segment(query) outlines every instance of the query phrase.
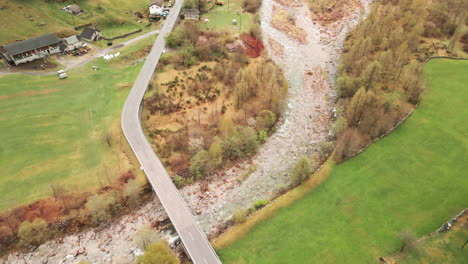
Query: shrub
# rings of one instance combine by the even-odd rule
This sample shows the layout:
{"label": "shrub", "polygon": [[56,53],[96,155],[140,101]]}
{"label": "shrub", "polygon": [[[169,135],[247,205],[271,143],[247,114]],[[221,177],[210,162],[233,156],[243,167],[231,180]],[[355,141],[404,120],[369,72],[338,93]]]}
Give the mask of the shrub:
{"label": "shrub", "polygon": [[210,148],[209,153],[210,163],[210,167],[214,168],[219,167],[222,163],[222,159],[223,151],[220,143],[219,142],[220,140],[218,139],[214,142],[213,142]]}
{"label": "shrub", "polygon": [[176,174],[173,179],[173,181],[176,186],[177,187],[179,188],[183,186],[184,184],[184,178],[177,174]]}
{"label": "shrub", "polygon": [[266,131],[264,130],[260,130],[258,134],[258,140],[260,144],[261,142],[261,144],[265,143],[268,137],[268,135]]}
{"label": "shrub", "polygon": [[92,221],[97,224],[103,222],[108,221],[111,216],[111,209],[112,205],[116,202],[115,198],[113,194],[102,194],[104,195],[95,194],[87,199],[85,206],[86,209],[88,210],[92,217]]}
{"label": "shrub", "polygon": [[246,126],[241,126],[237,128],[241,141],[241,149],[244,154],[253,154],[258,150],[259,144],[255,130],[253,128]]}
{"label": "shrub", "polygon": [[300,158],[295,165],[290,175],[293,186],[297,186],[301,183],[312,174],[312,169],[310,161],[307,157],[303,156],[305,157]]}
{"label": "shrub", "polygon": [[20,241],[20,246],[39,246],[50,238],[50,234],[48,228],[48,226],[45,220],[41,218],[36,218],[33,222],[25,221],[21,223],[18,233]]}
{"label": "shrub", "polygon": [[415,233],[411,230],[407,229],[405,229],[398,234],[399,239],[400,238],[402,245],[400,249],[401,252],[414,253],[418,253],[416,252],[420,249],[417,246],[417,237]]}
{"label": "shrub", "polygon": [[258,10],[261,4],[261,1],[259,0],[244,0],[243,5],[245,11],[252,13],[256,13]]}
{"label": "shrub", "polygon": [[127,203],[132,206],[137,204],[138,200],[140,194],[142,189],[142,185],[135,179],[129,181],[127,182],[129,183],[125,184],[123,192],[124,197],[127,199]]}
{"label": "shrub", "polygon": [[234,222],[237,224],[241,223],[245,221],[247,217],[247,211],[240,208],[239,208],[235,210],[233,215],[234,219]]}
{"label": "shrub", "polygon": [[276,115],[272,112],[268,110],[262,110],[258,115],[256,118],[258,130],[260,130],[265,129],[267,132],[271,130],[275,124],[276,120]]}
{"label": "shrub", "polygon": [[159,234],[155,231],[147,227],[143,227],[137,231],[134,237],[133,242],[134,246],[138,248],[143,250],[147,250],[148,246],[151,244],[157,243],[158,242],[160,238]]}
{"label": "shrub", "polygon": [[268,204],[268,201],[266,200],[258,200],[254,202],[253,207],[254,208],[257,210],[262,208]]}
{"label": "shrub", "polygon": [[196,155],[191,158],[190,170],[190,174],[196,179],[204,177],[208,172],[209,154],[208,152],[204,150],[200,150]]}
{"label": "shrub", "polygon": [[137,257],[137,264],[162,264],[160,263],[169,264],[176,264],[180,263],[177,257],[171,250],[166,241],[161,240],[154,244],[149,245],[144,255]]}

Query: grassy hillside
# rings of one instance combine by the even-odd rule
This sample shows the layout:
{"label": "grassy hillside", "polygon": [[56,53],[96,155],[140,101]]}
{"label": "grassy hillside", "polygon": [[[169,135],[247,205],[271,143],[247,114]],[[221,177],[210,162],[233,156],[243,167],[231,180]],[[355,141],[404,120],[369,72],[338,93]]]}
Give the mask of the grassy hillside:
{"label": "grassy hillside", "polygon": [[[131,1],[121,0],[102,0],[98,1],[84,0],[79,0],[75,1],[79,6],[88,12],[79,16],[74,16],[59,9],[74,2],[66,1],[62,3],[55,1],[33,0],[22,1],[20,0],[0,0],[0,34],[0,45],[52,32],[58,33],[66,31],[73,32],[73,17],[75,25],[80,25],[88,23],[94,23],[99,16],[98,27],[102,30],[105,35],[111,37],[137,29],[144,27],[144,23],[138,24],[138,19],[134,14],[135,11],[146,12],[146,8],[148,4],[148,0],[135,0]],[[38,23],[42,23],[46,26],[38,26]]]}
{"label": "grassy hillside", "polygon": [[[127,150],[127,145],[120,129],[120,111],[129,90],[142,64],[128,65],[135,62],[135,59],[123,57],[134,57],[138,53],[137,49],[149,44],[149,39],[145,39],[123,50],[120,58],[107,62],[100,58],[81,68],[69,72],[69,78],[60,81],[57,76],[26,76],[20,75],[0,76],[0,152],[0,210],[16,205],[27,203],[51,194],[50,182],[63,185],[67,191],[78,191],[93,190],[108,182],[107,175],[112,180],[131,168],[130,159],[122,152]],[[97,65],[100,69],[96,71],[92,70],[91,65]]]}
{"label": "grassy hillside", "polygon": [[280,210],[270,219],[257,225],[245,236],[226,248],[219,250],[223,263],[377,263],[379,257],[391,255],[402,246],[398,235],[402,230],[409,229],[421,236],[435,230],[448,218],[466,207],[466,191],[468,187],[468,178],[464,177],[466,173],[466,162],[468,145],[467,138],[468,125],[465,121],[467,114],[466,102],[468,95],[466,89],[461,89],[468,81],[468,61],[434,60],[425,66],[426,89],[420,106],[407,121],[402,124],[397,130],[354,158],[334,167],[328,179],[313,191],[291,206]]}

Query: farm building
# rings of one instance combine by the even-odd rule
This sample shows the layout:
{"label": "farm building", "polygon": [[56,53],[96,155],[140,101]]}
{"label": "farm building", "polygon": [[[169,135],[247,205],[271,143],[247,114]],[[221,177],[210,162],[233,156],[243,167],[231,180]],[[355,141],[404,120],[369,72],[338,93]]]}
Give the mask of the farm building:
{"label": "farm building", "polygon": [[81,8],[78,5],[74,4],[66,6],[60,9],[62,10],[62,11],[73,14],[74,15],[80,15],[82,11],[81,12]]}
{"label": "farm building", "polygon": [[183,11],[185,21],[186,20],[199,20],[200,12],[198,9],[184,9]]}
{"label": "farm building", "polygon": [[99,39],[102,35],[100,31],[96,29],[89,28],[85,28],[80,35],[81,39],[84,39],[85,41],[92,42],[99,40]]}
{"label": "farm building", "polygon": [[63,43],[60,47],[60,49],[62,52],[66,52],[75,50],[81,48],[83,45],[83,43],[78,39],[76,35],[74,35],[63,39]]}
{"label": "farm building", "polygon": [[3,54],[6,60],[12,62],[16,65],[20,64],[25,63],[49,56],[56,53],[60,52],[60,48],[61,40],[54,34],[49,34],[26,40],[21,41],[16,43],[4,46],[5,51]]}
{"label": "farm building", "polygon": [[163,0],[151,0],[150,3],[149,8],[149,12],[150,16],[158,16],[163,14],[163,10],[164,6],[163,4]]}

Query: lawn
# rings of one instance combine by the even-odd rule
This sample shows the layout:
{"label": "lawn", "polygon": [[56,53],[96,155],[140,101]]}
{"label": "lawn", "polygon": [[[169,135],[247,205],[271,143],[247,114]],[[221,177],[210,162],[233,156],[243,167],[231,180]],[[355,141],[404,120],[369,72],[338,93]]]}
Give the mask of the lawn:
{"label": "lawn", "polygon": [[[248,31],[251,25],[253,16],[251,13],[246,12],[242,12],[243,10],[241,6],[242,0],[231,0],[228,8],[228,1],[223,1],[224,5],[220,6],[215,5],[209,13],[203,14],[200,23],[200,27],[204,29],[225,30],[230,30],[236,32],[243,32]],[[234,18],[237,22],[237,26],[232,24]],[[205,22],[205,18],[207,18],[209,22]]]}
{"label": "lawn", "polygon": [[[60,10],[62,7],[72,3],[71,1],[63,2],[55,1],[33,0],[28,0],[26,5],[23,1],[17,0],[0,0],[0,34],[0,45],[7,44],[15,41],[37,36],[47,33],[53,33],[66,32],[69,34],[75,33],[72,27],[98,21],[98,28],[102,30],[104,35],[108,37],[112,37],[141,28],[143,29],[148,20],[138,18],[134,14],[135,11],[145,12],[149,2],[146,0],[127,1],[123,0],[105,0],[97,1],[85,0],[75,1],[79,6],[88,12],[79,16],[73,16]],[[38,27],[38,23],[46,24]],[[143,23],[138,23],[138,20],[142,20]],[[101,5],[101,9],[97,8]]]}
{"label": "lawn", "polygon": [[468,93],[464,88],[468,82],[468,61],[442,60],[433,60],[425,66],[426,89],[421,104],[411,117],[390,135],[384,138],[356,157],[341,164],[334,166],[328,179],[301,199],[290,206],[279,210],[269,219],[254,226],[246,236],[242,237],[227,247],[218,250],[224,263],[378,263],[378,258],[391,255],[402,246],[398,235],[402,230],[411,229],[419,236],[432,232],[444,222],[467,206],[466,196],[468,188],[468,180],[466,176],[467,142],[468,123],[466,122]]}
{"label": "lawn", "polygon": [[[120,113],[123,103],[140,68],[142,63],[135,64],[137,49],[149,44],[148,38],[133,45],[120,50],[122,54],[120,58],[109,61],[99,58],[81,68],[70,71],[67,79],[59,80],[57,76],[26,76],[20,75],[0,76],[0,163],[0,210],[16,205],[28,203],[51,194],[50,183],[62,184],[68,191],[93,191],[103,183],[107,184],[108,179],[113,180],[124,172],[133,168],[133,156],[125,154],[130,152],[127,143],[120,130]],[[92,70],[91,65],[99,66],[99,71]],[[129,57],[125,62],[124,57]]]}

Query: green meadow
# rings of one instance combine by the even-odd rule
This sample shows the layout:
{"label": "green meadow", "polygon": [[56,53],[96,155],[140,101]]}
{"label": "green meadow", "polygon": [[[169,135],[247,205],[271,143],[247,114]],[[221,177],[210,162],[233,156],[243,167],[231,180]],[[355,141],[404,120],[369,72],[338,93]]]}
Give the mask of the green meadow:
{"label": "green meadow", "polygon": [[[137,62],[135,56],[141,48],[151,43],[149,37],[121,50],[121,57],[108,61],[99,58],[80,68],[68,72],[68,78],[61,80],[56,76],[38,76],[16,75],[0,76],[0,211],[16,205],[32,202],[51,194],[50,183],[59,184],[69,191],[92,191],[111,181],[133,167],[132,162],[133,157],[120,128],[120,113],[125,99],[142,64]],[[100,70],[94,71],[91,66],[98,66]]]}
{"label": "green meadow", "polygon": [[[105,36],[112,37],[145,27],[147,20],[138,18],[133,14],[137,11],[144,13],[148,6],[149,0],[135,0],[131,1],[119,0],[101,0],[97,1],[85,0],[75,1],[81,8],[87,12],[79,16],[74,16],[59,9],[72,3],[72,1],[61,2],[57,1],[31,0],[24,1],[22,0],[0,0],[0,35],[0,45],[2,45],[48,33],[74,32],[73,27],[89,23],[94,23],[98,22],[98,28],[102,30]],[[140,19],[144,23],[137,23]],[[39,27],[38,23],[45,25]]]}
{"label": "green meadow", "polygon": [[[255,225],[248,233],[228,246],[218,250],[224,263],[378,263],[378,258],[394,254],[403,245],[398,235],[404,230],[411,230],[420,236],[430,233],[467,206],[468,179],[467,174],[468,124],[466,120],[468,113],[467,105],[468,61],[438,59],[429,62],[424,69],[426,85],[420,106],[401,126],[357,156],[341,164],[332,166],[331,174],[322,184],[288,207],[277,210],[272,217]],[[468,261],[466,254],[458,256],[457,260]],[[433,263],[446,263],[442,257]]]}

